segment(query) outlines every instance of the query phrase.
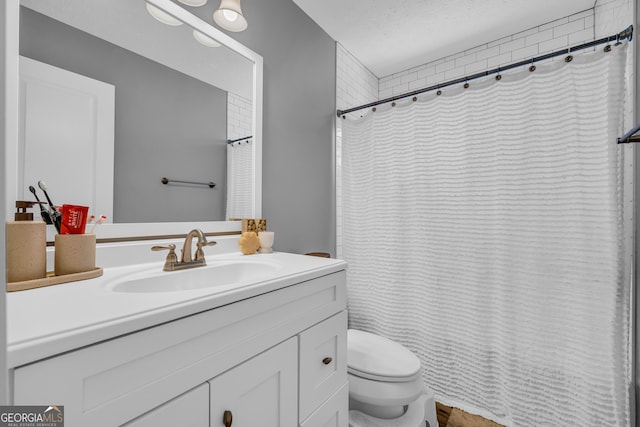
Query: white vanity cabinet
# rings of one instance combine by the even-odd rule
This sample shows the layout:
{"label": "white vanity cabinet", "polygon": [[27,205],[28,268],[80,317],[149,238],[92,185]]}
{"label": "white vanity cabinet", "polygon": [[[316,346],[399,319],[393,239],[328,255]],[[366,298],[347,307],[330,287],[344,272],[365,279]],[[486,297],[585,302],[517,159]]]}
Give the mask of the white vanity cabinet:
{"label": "white vanity cabinet", "polygon": [[346,273],[343,270],[184,317],[163,324],[98,343],[13,369],[12,405],[64,405],[66,427],[107,426],[147,427],[182,426],[195,427],[231,425],[235,427],[280,427],[347,426],[346,328]]}

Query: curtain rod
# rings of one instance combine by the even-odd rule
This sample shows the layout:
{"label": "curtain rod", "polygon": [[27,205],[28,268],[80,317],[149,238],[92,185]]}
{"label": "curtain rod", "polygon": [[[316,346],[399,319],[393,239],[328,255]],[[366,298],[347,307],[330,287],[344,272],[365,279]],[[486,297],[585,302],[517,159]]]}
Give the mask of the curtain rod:
{"label": "curtain rod", "polygon": [[[402,94],[380,100],[359,106],[343,110],[337,109],[337,116],[339,117],[352,112],[367,108],[402,99],[445,87],[494,74],[525,65],[588,48],[613,41],[619,42],[625,39],[631,42],[633,34],[633,25],[630,25],[624,30],[614,35],[561,50],[553,52],[526,60],[471,75],[459,78]],[[535,66],[530,66],[530,71],[535,71]],[[572,56],[565,59],[568,62],[572,60]]]}

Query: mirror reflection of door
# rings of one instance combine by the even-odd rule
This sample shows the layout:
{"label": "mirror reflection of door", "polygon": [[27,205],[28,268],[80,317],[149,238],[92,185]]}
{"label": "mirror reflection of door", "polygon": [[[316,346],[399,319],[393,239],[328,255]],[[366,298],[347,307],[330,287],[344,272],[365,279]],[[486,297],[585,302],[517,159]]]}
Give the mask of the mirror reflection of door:
{"label": "mirror reflection of door", "polygon": [[[86,206],[96,215],[106,215],[108,223],[113,216],[113,179],[115,86],[24,57],[20,57],[20,99],[19,157],[22,166],[18,184],[22,200],[34,200],[27,187],[34,186],[44,202],[44,197],[38,188],[38,181],[45,181],[49,189],[54,203],[67,203]],[[39,218],[38,208],[33,213]]]}

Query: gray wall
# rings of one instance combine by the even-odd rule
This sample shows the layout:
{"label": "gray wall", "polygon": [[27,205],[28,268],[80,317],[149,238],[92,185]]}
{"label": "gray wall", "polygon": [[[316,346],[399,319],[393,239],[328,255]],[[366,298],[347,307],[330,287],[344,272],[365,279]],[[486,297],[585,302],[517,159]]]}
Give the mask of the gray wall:
{"label": "gray wall", "polygon": [[[155,222],[224,220],[226,205],[226,136],[227,128],[226,105],[226,92],[30,10],[21,7],[20,20],[20,53],[25,56],[111,84],[115,86],[115,124],[114,222]],[[216,182],[215,188],[161,184],[161,177],[191,181]]]}
{"label": "gray wall", "polygon": [[[243,11],[248,21],[248,29],[241,33],[226,33],[264,57],[263,216],[268,220],[268,228],[276,233],[274,246],[275,250],[299,253],[324,250],[335,256],[334,140],[333,129],[335,110],[335,42],[290,0],[242,0]],[[212,22],[212,11],[220,5],[218,1],[210,1],[206,6],[188,9],[205,21]]]}

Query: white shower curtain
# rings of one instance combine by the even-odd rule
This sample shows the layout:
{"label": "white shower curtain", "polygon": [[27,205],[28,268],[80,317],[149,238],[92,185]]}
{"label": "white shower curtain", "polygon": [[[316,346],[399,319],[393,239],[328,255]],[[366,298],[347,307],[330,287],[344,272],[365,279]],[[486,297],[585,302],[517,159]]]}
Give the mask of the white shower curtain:
{"label": "white shower curtain", "polygon": [[371,331],[397,340],[416,352],[424,366],[424,382],[435,391],[438,400],[513,426],[629,426],[630,353],[630,252],[625,234],[630,220],[631,196],[624,178],[631,156],[615,139],[624,132],[626,48],[623,44],[612,51],[583,54],[566,63],[561,60],[505,75],[498,81],[493,76],[462,86],[443,89],[441,96],[431,91],[416,101],[400,101],[396,107],[382,106],[360,118],[342,120],[343,170],[343,256],[349,262],[348,285],[350,327]]}
{"label": "white shower curtain", "polygon": [[227,192],[226,219],[250,218],[254,218],[254,196],[253,153],[253,144],[251,140],[244,140],[227,145]]}

